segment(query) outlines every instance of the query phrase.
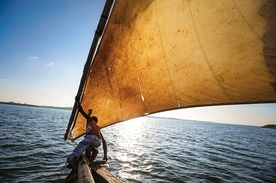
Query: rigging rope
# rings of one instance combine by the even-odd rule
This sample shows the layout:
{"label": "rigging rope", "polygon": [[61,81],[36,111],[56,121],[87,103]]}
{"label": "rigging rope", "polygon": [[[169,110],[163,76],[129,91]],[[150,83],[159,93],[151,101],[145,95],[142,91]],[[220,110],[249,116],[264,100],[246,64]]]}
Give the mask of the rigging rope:
{"label": "rigging rope", "polygon": [[73,143],[70,143],[67,139],[65,142],[72,146],[76,146],[78,144],[73,140],[70,141]]}
{"label": "rigging rope", "polygon": [[59,182],[60,177],[63,172],[65,167],[66,167],[67,162],[66,160],[65,164],[62,169],[60,173],[57,181]]}
{"label": "rigging rope", "polygon": [[[68,140],[64,141],[68,144],[72,146],[76,146],[78,144],[73,140],[70,141],[72,142],[71,144]],[[65,166],[66,168],[67,161],[66,161],[64,166],[62,168],[57,181],[59,182],[59,180],[61,176],[62,172],[63,173]]]}

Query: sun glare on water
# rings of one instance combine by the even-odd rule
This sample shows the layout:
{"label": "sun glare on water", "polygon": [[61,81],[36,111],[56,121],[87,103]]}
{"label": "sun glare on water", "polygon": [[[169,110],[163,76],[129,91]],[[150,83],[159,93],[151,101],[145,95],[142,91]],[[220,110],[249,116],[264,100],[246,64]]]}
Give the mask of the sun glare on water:
{"label": "sun glare on water", "polygon": [[135,119],[129,120],[121,124],[123,126],[121,126],[122,128],[120,132],[123,136],[126,136],[131,137],[135,136],[141,132],[144,120],[142,119],[144,118],[137,118]]}
{"label": "sun glare on water", "polygon": [[125,149],[125,153],[124,153],[120,155],[120,159],[123,161],[129,161],[129,152],[130,154],[135,153],[139,153],[137,149],[135,148],[137,143],[141,140],[144,133],[145,127],[144,125],[145,121],[143,118],[136,118],[138,119],[134,119],[118,124],[118,131],[117,131],[120,138],[116,139],[116,143],[123,149]]}
{"label": "sun glare on water", "polygon": [[135,179],[139,180],[140,175],[134,175],[130,172],[132,172],[138,168],[134,165],[137,160],[137,157],[141,157],[140,156],[143,152],[139,146],[138,144],[141,144],[144,138],[145,133],[146,129],[145,124],[146,120],[143,118],[137,118],[135,119],[129,120],[125,122],[118,124],[118,129],[117,130],[119,138],[116,139],[116,142],[120,148],[120,149],[117,153],[116,159],[117,158],[120,162],[124,162],[122,164],[122,168],[119,172],[119,176],[127,179],[128,178],[134,178],[135,176]]}

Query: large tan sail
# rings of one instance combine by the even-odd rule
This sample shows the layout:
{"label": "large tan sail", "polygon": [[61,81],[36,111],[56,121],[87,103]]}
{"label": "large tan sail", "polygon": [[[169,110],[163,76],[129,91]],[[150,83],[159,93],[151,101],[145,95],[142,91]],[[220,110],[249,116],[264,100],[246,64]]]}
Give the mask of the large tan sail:
{"label": "large tan sail", "polygon": [[[276,102],[276,30],[275,16],[276,10],[275,0],[245,0],[241,1],[229,0],[175,0],[171,1],[159,0],[141,0],[137,1],[117,0],[114,6],[99,47],[90,67],[81,98],[82,105],[85,110],[93,109],[93,114],[99,118],[98,124],[102,127],[133,118],[167,110],[199,106],[205,106],[231,104],[242,104]],[[77,115],[77,110],[71,114],[75,116],[69,124],[66,138],[76,138],[85,132],[86,121],[81,115]]]}

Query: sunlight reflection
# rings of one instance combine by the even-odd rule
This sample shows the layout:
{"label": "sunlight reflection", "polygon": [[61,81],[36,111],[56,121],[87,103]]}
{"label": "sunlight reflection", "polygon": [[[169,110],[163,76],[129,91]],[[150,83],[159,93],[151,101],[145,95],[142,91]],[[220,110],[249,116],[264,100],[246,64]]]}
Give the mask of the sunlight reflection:
{"label": "sunlight reflection", "polygon": [[122,150],[119,157],[116,157],[122,162],[126,163],[126,166],[129,166],[128,163],[136,159],[132,156],[140,153],[138,148],[137,150],[137,145],[142,139],[142,137],[145,132],[145,120],[142,118],[137,118],[125,122],[118,125],[119,128],[117,132],[120,137],[121,138],[116,139],[116,142],[118,145]]}
{"label": "sunlight reflection", "polygon": [[142,125],[143,127],[143,122],[146,121],[142,118],[134,118],[136,119],[129,120],[123,123],[122,124],[122,128],[121,135],[126,136],[134,136],[140,133],[141,131]]}
{"label": "sunlight reflection", "polygon": [[[133,180],[140,180],[141,178],[139,173],[136,173],[142,171],[138,165],[137,167],[137,162],[143,161],[143,155],[145,151],[142,146],[138,144],[143,144],[147,135],[148,128],[147,126],[148,122],[147,118],[142,117],[140,118],[133,119],[125,122],[114,125],[114,129],[115,127],[117,128],[111,131],[115,133],[114,140],[117,148],[120,148],[116,152],[115,158],[119,161],[122,167],[118,175],[124,179]],[[119,136],[121,138],[115,138]]]}

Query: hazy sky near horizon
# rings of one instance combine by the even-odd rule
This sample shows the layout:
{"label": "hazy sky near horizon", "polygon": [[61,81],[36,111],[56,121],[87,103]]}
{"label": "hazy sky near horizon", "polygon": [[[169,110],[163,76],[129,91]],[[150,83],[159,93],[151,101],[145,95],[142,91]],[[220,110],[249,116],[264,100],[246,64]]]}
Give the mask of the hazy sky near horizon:
{"label": "hazy sky near horizon", "polygon": [[[22,1],[18,0],[0,0],[0,101],[25,103],[39,105],[62,106],[72,106],[77,92],[84,64],[86,60],[103,7],[106,0],[80,0],[76,1],[68,0],[26,0]],[[203,107],[180,110],[159,114],[159,116],[167,116],[189,119],[251,125],[276,124],[276,104],[258,104],[254,105],[223,106],[213,107]]]}

